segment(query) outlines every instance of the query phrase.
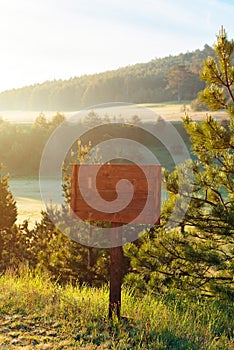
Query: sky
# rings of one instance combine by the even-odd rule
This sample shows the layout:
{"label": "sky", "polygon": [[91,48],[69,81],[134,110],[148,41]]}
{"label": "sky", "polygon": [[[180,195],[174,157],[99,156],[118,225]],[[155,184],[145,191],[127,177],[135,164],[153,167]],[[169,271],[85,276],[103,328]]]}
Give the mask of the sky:
{"label": "sky", "polygon": [[155,58],[178,54],[203,48],[205,44],[213,45],[222,24],[226,30],[229,38],[234,38],[234,26],[233,22],[234,0],[209,0],[205,2],[201,0],[190,1],[186,0],[54,0],[0,0],[0,91],[56,79],[68,79],[72,77],[101,72],[143,62],[147,62]]}

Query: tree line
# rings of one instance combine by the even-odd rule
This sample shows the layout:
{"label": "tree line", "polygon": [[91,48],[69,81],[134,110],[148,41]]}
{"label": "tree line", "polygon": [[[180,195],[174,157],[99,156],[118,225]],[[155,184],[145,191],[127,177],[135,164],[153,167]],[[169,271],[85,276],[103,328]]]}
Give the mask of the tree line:
{"label": "tree line", "polygon": [[25,125],[11,124],[11,123],[0,118],[0,163],[4,164],[6,172],[10,172],[12,176],[27,176],[38,175],[41,156],[45,145],[49,137],[54,130],[56,128],[65,120],[65,116],[60,113],[55,114],[51,120],[47,120],[44,114],[40,112],[33,125]]}
{"label": "tree line", "polygon": [[[5,171],[10,173],[12,177],[25,176],[38,176],[41,158],[44,148],[52,132],[62,123],[66,123],[66,127],[70,129],[70,134],[76,136],[77,128],[83,136],[81,138],[82,144],[87,145],[91,140],[92,146],[97,145],[102,142],[119,137],[120,134],[127,139],[133,139],[156,152],[159,159],[164,158],[165,148],[155,138],[147,136],[144,131],[138,126],[144,123],[137,115],[133,115],[127,123],[123,118],[119,116],[111,118],[107,115],[103,117],[94,111],[89,111],[82,121],[82,118],[76,122],[76,129],[66,118],[64,114],[56,113],[49,121],[43,113],[36,118],[34,124],[30,125],[16,124],[12,124],[4,120],[0,119],[0,164],[3,163],[5,167]],[[172,122],[178,131],[189,147],[189,141],[188,136],[183,126],[182,122]],[[168,169],[173,169],[173,161],[168,153],[168,158],[167,163],[163,165]],[[164,121],[160,119],[157,121],[147,122],[149,128],[155,127]],[[91,127],[89,133],[85,132],[87,126]],[[76,143],[73,147],[76,152]]]}
{"label": "tree line", "polygon": [[157,58],[147,63],[137,64],[115,70],[97,74],[71,78],[68,80],[61,80],[47,81],[43,83],[5,91],[0,94],[0,109],[33,110],[75,110],[101,103],[112,102],[153,103],[176,100],[179,101],[192,100],[196,98],[198,92],[204,88],[204,83],[200,78],[199,74],[204,60],[208,55],[212,56],[213,52],[210,46],[205,45],[203,50],[198,50],[175,56],[170,56],[163,58]]}

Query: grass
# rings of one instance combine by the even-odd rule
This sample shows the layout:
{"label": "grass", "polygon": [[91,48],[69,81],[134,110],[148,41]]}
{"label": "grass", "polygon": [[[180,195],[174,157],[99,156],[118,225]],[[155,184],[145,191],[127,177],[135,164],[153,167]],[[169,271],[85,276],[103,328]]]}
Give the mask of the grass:
{"label": "grass", "polygon": [[148,294],[140,298],[135,296],[133,292],[123,288],[122,299],[122,318],[109,321],[107,317],[108,307],[108,286],[99,289],[67,285],[62,287],[57,283],[51,282],[49,278],[40,274],[35,274],[24,268],[17,277],[12,269],[0,277],[0,349],[91,349],[111,349],[116,350],[139,349],[176,349],[180,350],[197,349],[233,349],[234,310],[229,306],[213,301],[185,300],[176,296],[172,293],[162,297],[156,297]]}
{"label": "grass", "polygon": [[228,118],[227,117],[227,112],[225,111],[194,111],[191,109],[190,102],[188,101],[184,101],[180,103],[179,103],[175,101],[168,102],[162,103],[150,103],[140,104],[141,107],[150,109],[151,110],[158,114],[166,120],[169,121],[181,121],[184,116],[185,116],[185,112],[184,107],[186,107],[186,111],[191,118],[195,120],[201,120],[205,118],[207,114],[210,115],[219,120]]}

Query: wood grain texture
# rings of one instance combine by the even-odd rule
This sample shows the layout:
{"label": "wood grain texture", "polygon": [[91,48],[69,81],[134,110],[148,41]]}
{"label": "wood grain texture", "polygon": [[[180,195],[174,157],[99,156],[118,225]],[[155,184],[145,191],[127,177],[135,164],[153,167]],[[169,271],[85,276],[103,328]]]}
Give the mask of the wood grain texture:
{"label": "wood grain texture", "polygon": [[[161,191],[161,165],[115,164],[105,165],[72,165],[71,192],[71,208],[78,217],[83,220],[106,221],[120,223],[129,223],[135,220],[134,223],[145,224],[151,224],[158,223],[160,215]],[[119,200],[121,210],[110,212],[105,211],[111,211],[112,201]],[[125,203],[127,198],[131,201],[124,207],[121,206],[121,200]],[[102,198],[102,204],[98,211],[99,202]],[[87,199],[92,202],[92,206],[87,203]],[[82,197],[84,192],[86,200]],[[128,180],[121,183],[120,180]]]}

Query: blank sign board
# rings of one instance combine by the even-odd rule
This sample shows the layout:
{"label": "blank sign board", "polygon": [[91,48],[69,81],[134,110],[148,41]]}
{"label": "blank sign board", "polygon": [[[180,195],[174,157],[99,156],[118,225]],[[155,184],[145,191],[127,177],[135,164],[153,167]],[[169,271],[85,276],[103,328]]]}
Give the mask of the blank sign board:
{"label": "blank sign board", "polygon": [[71,208],[74,214],[81,220],[98,221],[103,221],[126,224],[130,223],[145,224],[155,224],[159,222],[161,197],[161,165],[155,165],[117,164],[105,164],[103,165],[72,165],[71,192]]}

